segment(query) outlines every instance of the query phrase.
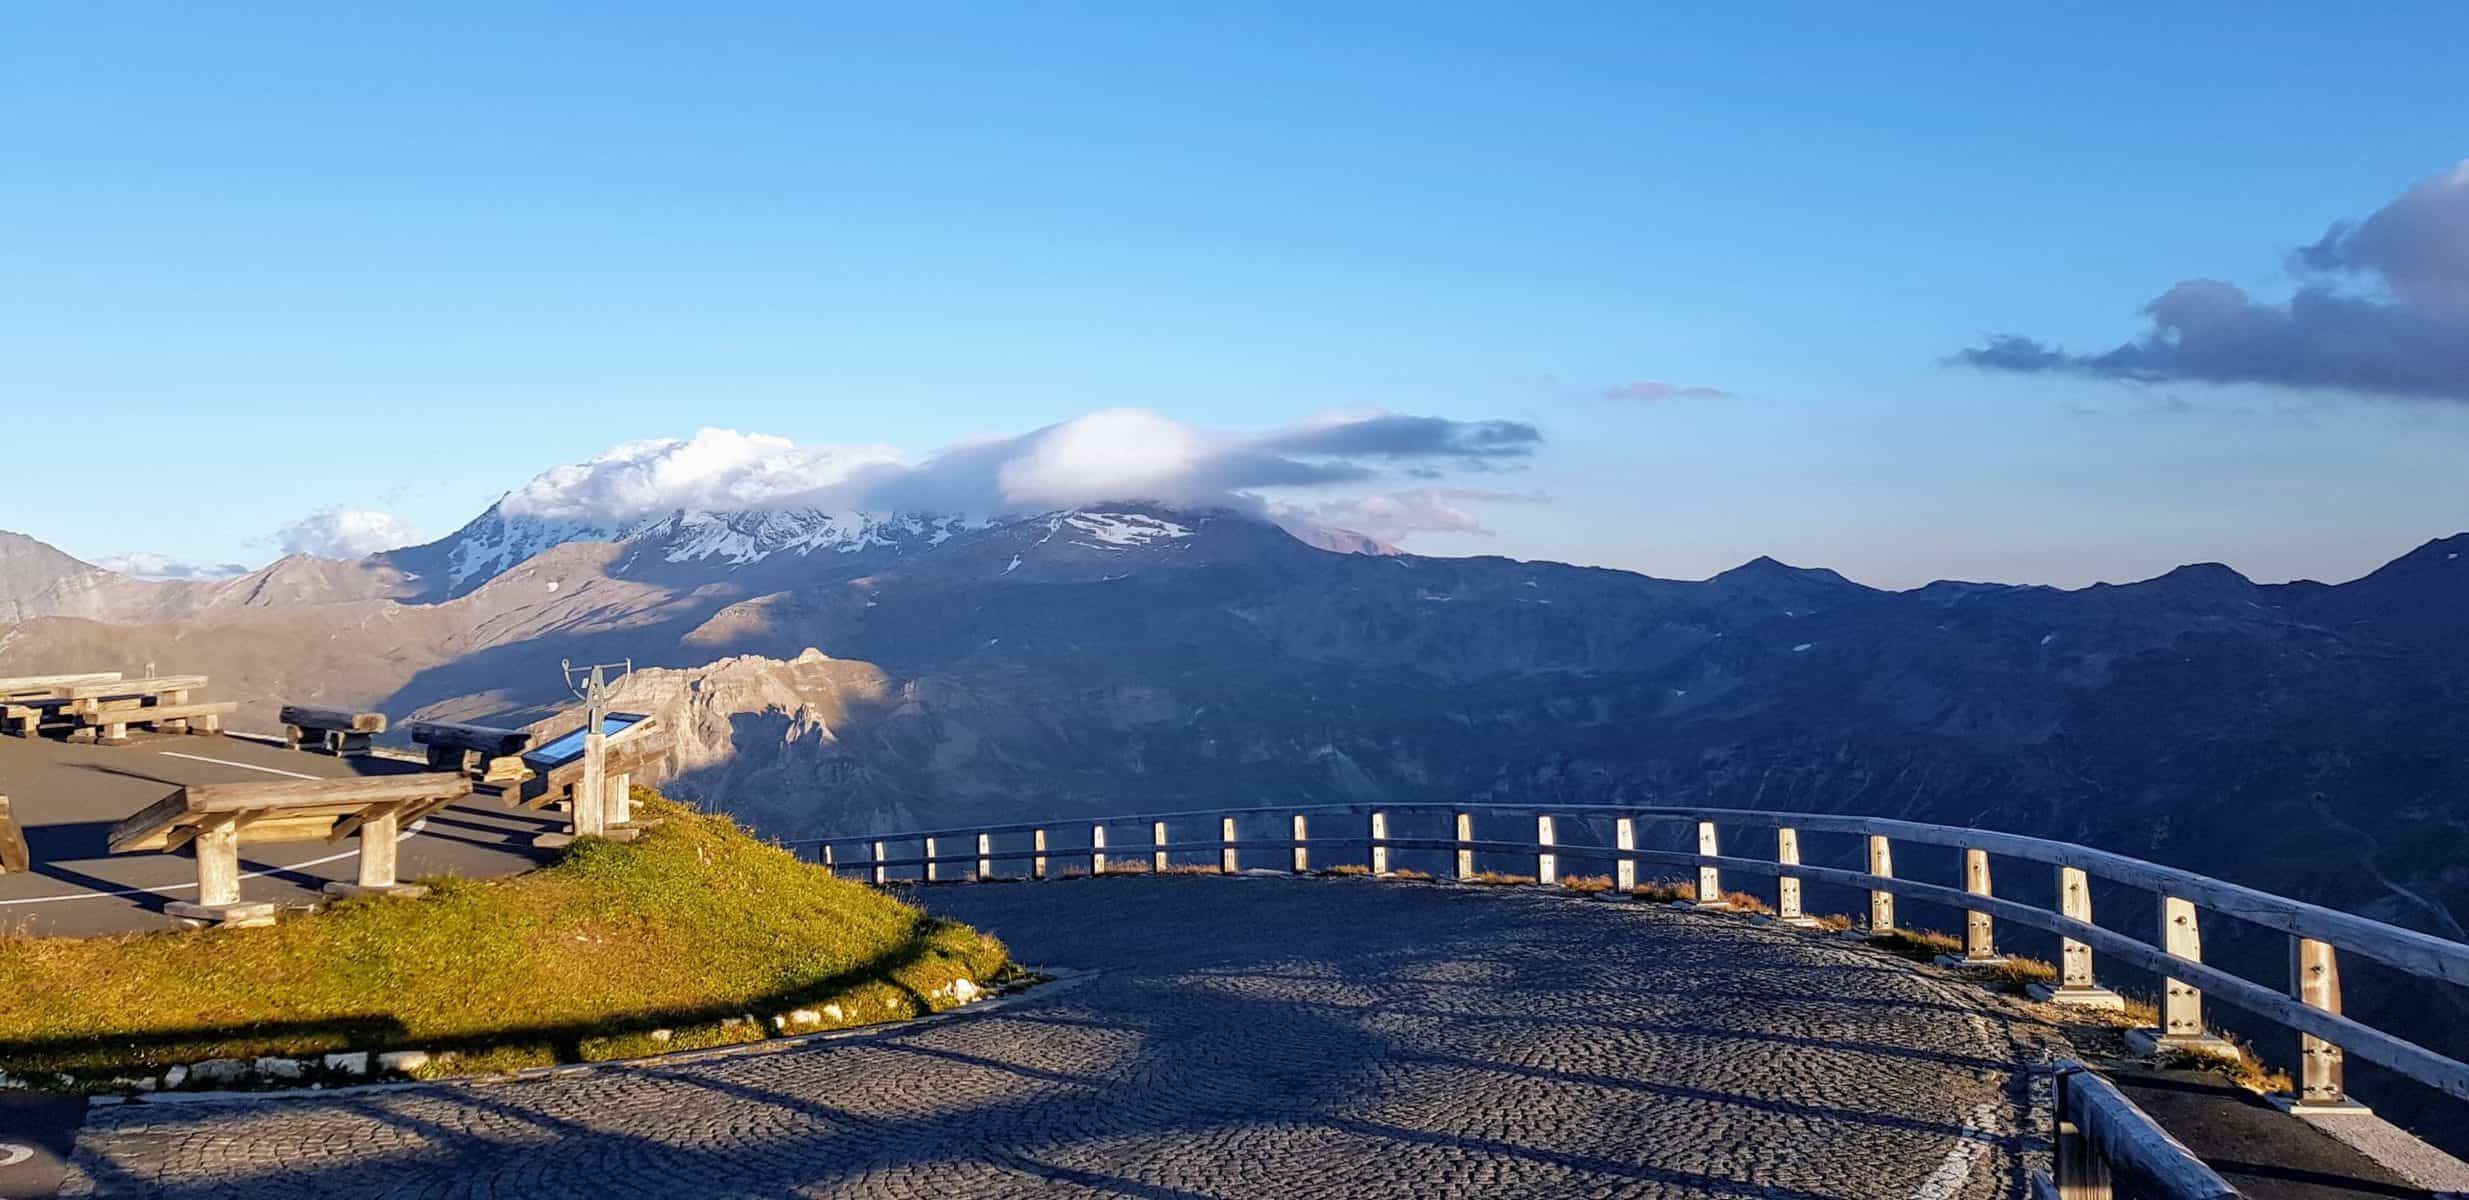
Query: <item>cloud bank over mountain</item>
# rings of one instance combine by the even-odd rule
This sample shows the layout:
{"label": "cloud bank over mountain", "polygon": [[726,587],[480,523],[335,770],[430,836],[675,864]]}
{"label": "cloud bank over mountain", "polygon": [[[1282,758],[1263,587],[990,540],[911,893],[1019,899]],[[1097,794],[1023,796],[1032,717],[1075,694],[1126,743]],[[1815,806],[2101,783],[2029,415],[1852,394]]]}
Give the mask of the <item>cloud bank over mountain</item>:
{"label": "cloud bank over mountain", "polygon": [[[1231,432],[1194,426],[1145,409],[1111,409],[1017,435],[959,443],[914,463],[880,445],[802,445],[778,436],[708,428],[687,439],[658,439],[622,444],[589,461],[547,470],[504,499],[508,515],[563,521],[613,523],[676,509],[729,511],[782,507],[993,515],[1123,500],[1270,511],[1264,493],[1328,489],[1376,482],[1395,473],[1426,478],[1454,471],[1487,474],[1520,467],[1541,445],[1541,434],[1531,423],[1378,413],[1336,415],[1264,432]],[[1392,531],[1479,529],[1469,516],[1441,516],[1430,505],[1443,499],[1480,500],[1495,494],[1468,489],[1423,489],[1426,512],[1418,518],[1404,512],[1408,501],[1368,496],[1327,501],[1334,513],[1395,511]]]}
{"label": "cloud bank over mountain", "polygon": [[386,512],[338,508],[321,511],[277,529],[274,538],[284,555],[306,554],[327,559],[350,560],[383,550],[406,546],[419,540],[412,526]]}
{"label": "cloud bank over mountain", "polygon": [[249,567],[240,563],[202,564],[181,561],[162,554],[146,552],[131,552],[106,556],[95,560],[94,566],[137,579],[156,581],[209,581],[230,578],[248,573]]}
{"label": "cloud bank over mountain", "polygon": [[2058,372],[2138,382],[2246,383],[2407,398],[2469,402],[2469,160],[2419,183],[2363,221],[2335,223],[2318,241],[2292,252],[2287,262],[2299,285],[2287,303],[2261,303],[2235,284],[2206,278],[2180,281],[2144,307],[2149,327],[2133,341],[2093,354],[2072,353],[2025,335],[2001,334],[1953,356],[1953,362],[1990,370],[2026,373]]}

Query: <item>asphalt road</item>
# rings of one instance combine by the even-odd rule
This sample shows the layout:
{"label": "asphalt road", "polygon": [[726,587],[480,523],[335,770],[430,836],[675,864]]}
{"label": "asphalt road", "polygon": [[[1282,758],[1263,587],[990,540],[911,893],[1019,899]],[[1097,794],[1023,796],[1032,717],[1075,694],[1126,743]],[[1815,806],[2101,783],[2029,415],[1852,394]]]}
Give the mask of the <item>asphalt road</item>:
{"label": "asphalt road", "polygon": [[1001,934],[1021,961],[1085,973],[957,1017],[759,1052],[586,1069],[560,1075],[251,1102],[136,1103],[93,1108],[78,1138],[66,1195],[337,1197],[1132,1196],[1136,1197],[1685,1196],[1948,1200],[2023,1195],[2032,1066],[2059,1055],[2055,1031],[1975,990],[1845,942],[1726,917],[1525,892],[1335,880],[1165,878],[950,887],[919,894],[930,907]]}
{"label": "asphalt road", "polygon": [[[0,934],[81,935],[173,927],[160,905],[195,891],[195,863],[187,854],[110,854],[105,841],[111,827],[179,786],[420,771],[421,766],[372,757],[340,758],[297,752],[245,738],[138,734],[127,747],[99,747],[0,735],[0,786],[25,834],[33,867],[27,874],[0,876]],[[429,875],[497,876],[529,869],[538,861],[527,846],[531,835],[562,826],[557,815],[507,809],[494,799],[477,798],[431,816],[400,846],[399,876],[407,880]],[[242,898],[304,905],[314,901],[323,882],[356,877],[356,841],[251,844],[242,847]]]}

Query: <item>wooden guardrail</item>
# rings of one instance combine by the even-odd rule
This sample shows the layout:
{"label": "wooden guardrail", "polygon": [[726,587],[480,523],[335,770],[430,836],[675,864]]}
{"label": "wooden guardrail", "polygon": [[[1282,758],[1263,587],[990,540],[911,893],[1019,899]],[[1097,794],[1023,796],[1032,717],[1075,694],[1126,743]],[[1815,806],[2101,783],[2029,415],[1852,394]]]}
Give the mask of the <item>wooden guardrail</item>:
{"label": "wooden guardrail", "polygon": [[[1314,849],[1364,847],[1375,872],[1384,872],[1393,850],[1435,851],[1453,857],[1458,878],[1473,876],[1477,855],[1531,857],[1538,880],[1552,882],[1564,854],[1616,862],[1617,887],[1630,889],[1639,863],[1693,868],[1701,904],[1719,908],[1725,871],[1774,878],[1779,920],[1802,922],[1800,884],[1813,881],[1867,891],[1871,932],[1895,928],[1897,898],[1940,904],[1966,913],[1965,961],[1996,962],[1995,922],[2005,920],[2058,935],[2061,946],[2058,984],[2037,994],[2057,1002],[2114,1007],[2118,998],[2094,981],[2095,952],[2153,974],[2162,981],[2159,1028],[2143,1032],[2145,1045],[2158,1049],[2229,1050],[2207,1030],[2203,1006],[2208,996],[2268,1019],[2300,1038],[2294,1111],[2348,1109],[2343,1061],[2351,1053],[2459,1099],[2469,1099],[2469,1065],[2347,1017],[2342,1010],[2338,956],[2347,951],[2442,984],[2469,985],[2469,945],[2119,854],[2047,839],[1885,818],[1747,810],[1567,805],[1333,804],[1189,810],[1071,822],[1037,822],[784,842],[791,849],[811,849],[825,865],[888,884],[894,870],[914,869],[922,881],[994,876],[997,861],[1023,864],[1028,878],[1046,879],[1052,859],[1086,860],[1092,873],[1104,873],[1109,855],[1144,854],[1161,870],[1174,854],[1213,856],[1220,871],[1237,871],[1245,851],[1277,854],[1284,870],[1306,872]],[[2207,912],[2284,933],[2290,940],[2290,975],[2284,992],[2203,962],[2200,917]],[[2096,878],[2155,894],[2160,922],[2151,943],[2093,924],[2091,880]],[[2056,912],[1994,895],[1991,858],[2026,860],[2054,871]],[[1893,850],[1901,843],[1961,850],[1964,886],[1959,889],[1895,876]],[[1864,870],[1812,865],[1801,860],[1804,833],[1863,838]],[[1557,839],[1556,818],[1609,819],[1615,828],[1613,846],[1571,846]],[[1695,853],[1636,848],[1639,823],[1694,826]],[[1392,818],[1406,812],[1450,815],[1451,837],[1392,837]],[[1718,832],[1722,828],[1769,831],[1772,859],[1726,854]],[[1476,817],[1531,817],[1533,840],[1477,839]],[[1289,837],[1238,839],[1241,819],[1276,821],[1292,830]],[[1064,848],[1049,841],[1057,827],[1090,830],[1087,845]],[[1146,843],[1109,845],[1109,829],[1144,829]],[[1174,842],[1168,833],[1197,827],[1210,836]],[[841,847],[860,847],[863,857],[841,857]],[[889,847],[918,848],[895,858]]]}
{"label": "wooden guardrail", "polygon": [[2032,1178],[2035,1200],[2110,1200],[2120,1194],[2157,1200],[2237,1200],[2240,1194],[2190,1150],[2165,1131],[2107,1079],[2077,1061],[2059,1066],[2055,1081],[2055,1120],[2052,1172]]}

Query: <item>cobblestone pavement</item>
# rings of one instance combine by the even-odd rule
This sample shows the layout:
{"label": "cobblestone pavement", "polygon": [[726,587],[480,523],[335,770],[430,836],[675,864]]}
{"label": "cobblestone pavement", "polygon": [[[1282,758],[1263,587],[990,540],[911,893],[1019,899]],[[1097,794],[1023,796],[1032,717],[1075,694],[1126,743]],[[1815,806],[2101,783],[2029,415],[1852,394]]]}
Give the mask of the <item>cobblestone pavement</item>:
{"label": "cobblestone pavement", "polygon": [[944,888],[921,894],[929,907],[999,933],[1023,962],[1090,971],[982,1013],[794,1048],[526,1079],[244,1103],[133,1104],[95,1109],[80,1136],[67,1194],[282,1197],[1127,1196],[1711,1196],[1968,1198],[2022,1195],[2028,1066],[2048,1057],[2052,1031],[1972,990],[1858,946],[1731,917],[1518,892],[1344,880],[1161,878]]}

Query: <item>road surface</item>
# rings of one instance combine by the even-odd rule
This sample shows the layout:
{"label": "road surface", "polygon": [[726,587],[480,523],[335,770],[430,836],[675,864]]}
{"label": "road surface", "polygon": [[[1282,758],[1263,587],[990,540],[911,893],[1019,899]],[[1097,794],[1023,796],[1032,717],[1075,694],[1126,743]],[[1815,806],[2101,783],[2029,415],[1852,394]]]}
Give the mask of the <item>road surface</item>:
{"label": "road surface", "polygon": [[1080,973],[974,1013],[790,1048],[582,1070],[566,1075],[246,1103],[142,1103],[93,1109],[79,1135],[66,1194],[287,1197],[1200,1196],[1746,1196],[1949,1200],[2022,1195],[2029,1067],[2055,1055],[2056,1032],[1972,990],[1856,945],[1727,917],[1521,891],[1283,878],[1155,878],[944,887],[916,893],[929,907],[1001,934],[1021,961]]}

